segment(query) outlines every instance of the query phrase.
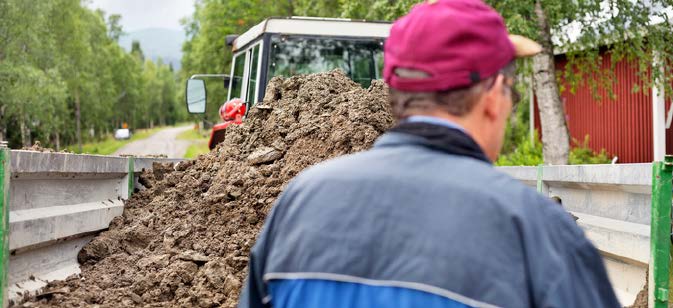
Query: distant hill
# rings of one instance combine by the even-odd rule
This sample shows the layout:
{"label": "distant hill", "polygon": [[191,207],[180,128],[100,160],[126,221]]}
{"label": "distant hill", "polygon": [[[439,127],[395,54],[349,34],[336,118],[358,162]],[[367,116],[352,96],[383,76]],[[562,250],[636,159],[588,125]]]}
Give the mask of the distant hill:
{"label": "distant hill", "polygon": [[140,42],[141,48],[146,58],[149,58],[155,61],[159,58],[163,59],[164,63],[171,63],[176,70],[180,69],[180,63],[182,55],[181,47],[185,39],[185,35],[183,31],[170,29],[158,28],[149,28],[136,31],[129,32],[120,37],[119,44],[127,51],[131,50],[132,41],[136,40]]}

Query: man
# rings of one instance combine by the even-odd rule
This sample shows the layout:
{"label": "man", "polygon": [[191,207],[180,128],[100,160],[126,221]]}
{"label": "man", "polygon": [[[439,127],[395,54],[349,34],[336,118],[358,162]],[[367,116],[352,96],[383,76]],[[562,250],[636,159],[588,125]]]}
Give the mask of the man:
{"label": "man", "polygon": [[479,0],[438,0],[419,4],[407,15],[394,24],[385,46],[384,77],[391,89],[391,104],[400,124],[382,136],[371,150],[319,164],[300,174],[278,199],[251,253],[249,277],[241,297],[240,307],[579,307],[619,307],[599,254],[563,209],[517,181],[497,171],[491,164],[500,151],[507,119],[517,98],[514,88],[514,58],[535,54],[542,48],[534,42],[522,37],[510,37],[499,14]]}

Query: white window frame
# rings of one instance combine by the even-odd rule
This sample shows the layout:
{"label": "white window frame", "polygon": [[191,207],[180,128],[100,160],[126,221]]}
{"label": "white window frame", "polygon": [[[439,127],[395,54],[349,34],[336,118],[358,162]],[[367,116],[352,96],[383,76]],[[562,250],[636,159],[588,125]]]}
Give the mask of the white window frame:
{"label": "white window frame", "polygon": [[235,54],[232,59],[231,72],[230,76],[233,76],[230,80],[227,100],[231,100],[231,90],[233,85],[235,64],[238,57],[245,55],[244,71],[242,81],[242,85],[240,98],[244,100],[247,98],[249,82],[251,66],[251,59],[254,47],[260,46],[258,57],[257,78],[256,87],[254,91],[253,99],[250,105],[255,105],[258,101],[260,86],[260,80],[264,47],[263,40],[260,40],[259,42],[252,45],[247,48],[246,49]]}
{"label": "white window frame", "polygon": [[[235,78],[234,71],[235,73],[235,66],[237,58],[245,53],[246,59],[247,62],[247,54],[246,51],[241,51],[241,52],[234,54],[231,64],[231,71],[230,76],[231,76],[227,93],[227,101],[231,100],[232,99],[231,95],[232,85],[233,87],[233,82]],[[242,77],[242,81],[243,83],[241,89],[241,98],[244,98],[245,92],[244,94],[247,83],[243,81],[247,80],[246,79],[247,63],[246,61],[244,64],[244,73]]]}
{"label": "white window frame", "polygon": [[[258,46],[260,47],[257,61],[258,61],[257,73],[257,79],[255,93],[254,93],[252,102],[250,102],[252,106],[253,105],[257,104],[258,102],[259,93],[261,85],[261,73],[263,53],[264,44],[262,39],[258,43],[251,45],[249,49],[248,50],[249,55],[252,57],[253,51],[254,48]],[[249,79],[248,81],[248,86],[249,84]],[[251,62],[252,61],[248,62],[250,64]]]}

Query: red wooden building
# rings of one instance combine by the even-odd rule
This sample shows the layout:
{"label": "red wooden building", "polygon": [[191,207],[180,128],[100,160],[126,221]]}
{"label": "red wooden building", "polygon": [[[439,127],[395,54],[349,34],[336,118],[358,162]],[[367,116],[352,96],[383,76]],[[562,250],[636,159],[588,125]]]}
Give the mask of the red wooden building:
{"label": "red wooden building", "polygon": [[[586,83],[579,85],[573,94],[569,90],[563,91],[561,95],[565,110],[567,122],[571,137],[581,143],[588,134],[591,148],[597,151],[604,149],[612,156],[618,156],[618,163],[635,163],[652,162],[654,157],[653,130],[652,116],[653,112],[652,89],[634,92],[634,85],[638,84],[642,89],[642,82],[637,75],[638,68],[635,61],[628,61],[624,59],[617,63],[614,71],[616,78],[613,90],[615,100],[610,99],[605,89],[599,89],[597,93],[601,98],[597,100],[592,91]],[[666,128],[666,153],[673,153],[673,129]],[[567,62],[564,55],[556,56],[557,71],[563,71]],[[604,54],[601,66],[603,70],[611,69],[611,60],[609,54]],[[536,129],[540,132],[540,122],[537,104],[534,105],[535,115],[534,123]],[[665,111],[669,111],[671,101],[667,101]]]}

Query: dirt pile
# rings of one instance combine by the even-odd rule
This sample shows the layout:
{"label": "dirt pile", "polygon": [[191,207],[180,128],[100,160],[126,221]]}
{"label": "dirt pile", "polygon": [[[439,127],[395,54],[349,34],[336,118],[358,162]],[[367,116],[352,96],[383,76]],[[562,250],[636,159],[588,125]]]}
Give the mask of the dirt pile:
{"label": "dirt pile", "polygon": [[[29,147],[24,147],[20,150],[27,151],[41,152],[48,153],[54,153],[59,151],[50,148],[46,148],[42,146],[40,141],[35,141],[33,145]],[[68,153],[68,151],[64,150],[63,150],[59,152],[61,153]]]}
{"label": "dirt pile", "polygon": [[326,159],[367,149],[382,132],[393,124],[387,102],[387,90],[382,82],[376,82],[368,89],[363,89],[342,73],[337,71],[285,79],[275,78],[270,83],[263,103],[252,109],[244,125],[228,129],[225,141],[213,151],[194,161],[177,164],[173,172],[166,172],[165,166],[154,173],[144,173],[141,181],[148,189],[137,193],[128,201],[123,216],[114,219],[109,230],[97,237],[80,252],[78,258],[82,266],[82,273],[65,281],[50,284],[43,294],[21,304],[27,307],[62,307],[98,305],[102,307],[136,306],[153,307],[197,306],[204,307],[234,307],[247,270],[247,256],[267,213],[278,195],[289,181],[303,169]]}

